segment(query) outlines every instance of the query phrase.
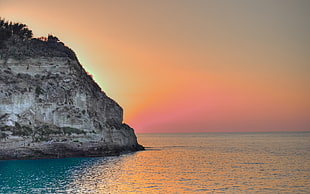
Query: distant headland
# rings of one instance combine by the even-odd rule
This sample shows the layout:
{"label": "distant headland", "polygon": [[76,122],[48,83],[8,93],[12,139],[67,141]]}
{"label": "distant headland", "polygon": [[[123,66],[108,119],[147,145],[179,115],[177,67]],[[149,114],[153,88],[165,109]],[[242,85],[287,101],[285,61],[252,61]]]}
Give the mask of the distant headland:
{"label": "distant headland", "polygon": [[139,145],[133,129],[123,122],[123,110],[115,101],[108,97],[86,72],[79,62],[74,52],[63,43],[55,36],[51,35],[47,37],[33,38],[33,33],[25,24],[9,22],[0,18],[0,137],[0,160],[13,159],[29,159],[75,157],[86,157],[114,155],[124,152],[143,150],[143,146]]}

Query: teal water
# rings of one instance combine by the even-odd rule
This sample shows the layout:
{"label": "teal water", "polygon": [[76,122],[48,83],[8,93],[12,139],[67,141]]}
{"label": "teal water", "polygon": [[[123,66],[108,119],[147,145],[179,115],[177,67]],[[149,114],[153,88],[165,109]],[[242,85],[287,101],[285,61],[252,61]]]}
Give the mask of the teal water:
{"label": "teal water", "polygon": [[34,193],[41,192],[54,193],[65,192],[69,187],[69,183],[73,181],[78,175],[80,173],[86,168],[93,165],[98,161],[105,159],[99,158],[67,158],[63,159],[56,159],[34,160],[26,160],[4,161],[0,161],[0,193],[8,193],[12,192],[23,193]]}
{"label": "teal water", "polygon": [[213,133],[179,134],[138,134],[139,142],[147,147],[146,151],[137,152],[114,157],[92,158],[74,158],[38,160],[0,161],[0,193],[310,193],[310,132],[299,133]]}

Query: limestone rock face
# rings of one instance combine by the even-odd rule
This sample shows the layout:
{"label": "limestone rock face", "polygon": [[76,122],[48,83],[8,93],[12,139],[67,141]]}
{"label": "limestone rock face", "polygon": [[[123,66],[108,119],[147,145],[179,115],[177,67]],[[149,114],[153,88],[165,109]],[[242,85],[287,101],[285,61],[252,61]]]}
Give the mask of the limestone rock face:
{"label": "limestone rock face", "polygon": [[80,64],[76,57],[47,55],[40,55],[13,57],[4,53],[0,57],[0,159],[24,159],[91,156],[102,156],[119,153],[125,151],[134,151],[144,149],[137,142],[133,129],[123,123],[123,110],[115,101],[108,97],[85,71]]}

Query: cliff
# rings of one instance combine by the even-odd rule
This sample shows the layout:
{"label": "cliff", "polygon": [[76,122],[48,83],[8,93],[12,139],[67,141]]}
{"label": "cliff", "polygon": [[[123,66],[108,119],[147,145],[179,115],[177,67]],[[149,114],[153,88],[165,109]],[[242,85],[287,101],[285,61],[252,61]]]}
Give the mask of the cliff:
{"label": "cliff", "polygon": [[0,136],[0,160],[7,159],[27,159],[96,156],[116,155],[122,152],[142,150],[142,146],[138,144],[136,137],[132,128],[123,123],[123,110],[115,101],[109,98],[85,71],[72,50],[67,47],[55,37],[37,39],[29,38],[23,39],[14,34],[0,41]]}

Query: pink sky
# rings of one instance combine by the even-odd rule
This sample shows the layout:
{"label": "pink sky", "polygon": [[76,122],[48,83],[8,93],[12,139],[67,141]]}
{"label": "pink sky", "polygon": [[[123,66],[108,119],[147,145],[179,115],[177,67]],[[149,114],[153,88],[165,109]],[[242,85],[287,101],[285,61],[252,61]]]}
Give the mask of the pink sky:
{"label": "pink sky", "polygon": [[75,51],[81,63],[106,93],[124,108],[124,120],[138,132],[196,132],[249,131],[310,131],[310,22],[310,1],[292,0],[253,1],[242,0],[204,1],[200,0],[190,1],[141,1],[137,0],[127,1],[101,1],[97,0],[85,1],[61,0],[47,1],[30,0],[26,1],[8,0],[0,0],[0,16],[11,21],[26,23],[33,31],[35,36],[46,36],[51,32]]}

